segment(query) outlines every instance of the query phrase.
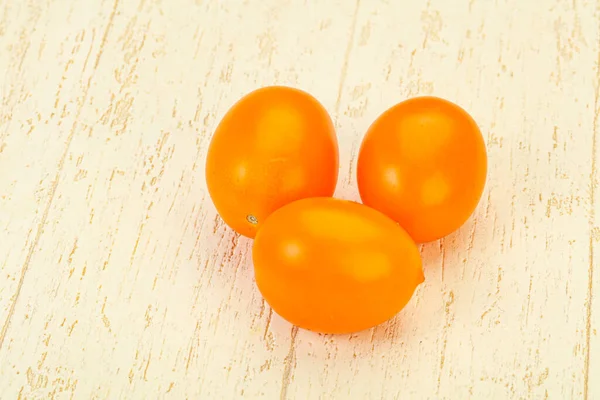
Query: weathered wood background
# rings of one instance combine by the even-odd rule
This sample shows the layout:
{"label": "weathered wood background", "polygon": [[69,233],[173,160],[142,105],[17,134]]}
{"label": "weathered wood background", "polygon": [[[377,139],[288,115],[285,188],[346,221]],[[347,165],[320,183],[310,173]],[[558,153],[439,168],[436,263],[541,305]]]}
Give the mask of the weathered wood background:
{"label": "weathered wood background", "polygon": [[[279,0],[0,0],[0,398],[164,399],[600,399],[600,68],[600,3],[594,0],[400,1],[383,0],[313,1]],[[332,114],[339,135],[341,158],[339,197],[358,199],[354,175],[358,146],[368,125],[389,106],[416,94],[433,94],[450,99],[469,110],[485,134],[490,162],[488,187],[474,217],[456,234],[422,248],[427,280],[405,310],[391,323],[351,336],[327,336],[297,330],[272,313],[258,293],[253,281],[249,240],[238,237],[219,220],[207,194],[204,179],[204,160],[212,131],[229,106],[249,90],[275,83],[297,86],[314,94]]]}

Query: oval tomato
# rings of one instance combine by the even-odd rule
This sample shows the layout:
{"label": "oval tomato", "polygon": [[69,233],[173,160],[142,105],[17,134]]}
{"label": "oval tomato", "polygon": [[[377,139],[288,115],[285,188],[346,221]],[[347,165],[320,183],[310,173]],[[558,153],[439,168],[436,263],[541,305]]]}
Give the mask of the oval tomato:
{"label": "oval tomato", "polygon": [[357,173],[358,187],[363,203],[384,213],[399,223],[412,237],[416,242],[426,242],[436,240],[458,229],[472,214],[483,193],[487,171],[487,159],[485,143],[477,124],[466,111],[451,102],[435,97],[418,97],[400,103],[386,111],[372,124],[363,140],[358,157]]}
{"label": "oval tomato", "polygon": [[209,193],[218,212],[225,222],[237,232],[248,237],[254,237],[258,227],[270,213],[283,205],[302,198],[320,196],[332,196],[336,187],[338,172],[338,144],[331,118],[321,104],[309,94],[293,88],[278,86],[272,86],[256,90],[243,97],[226,113],[216,130],[209,146],[206,164],[206,179]]}
{"label": "oval tomato", "polygon": [[406,305],[416,288],[424,279],[419,251],[410,236],[393,221],[381,213],[358,203],[330,198],[312,198],[297,201],[280,208],[267,219],[259,230],[253,246],[253,259],[257,286],[265,299],[277,314],[297,326],[322,333],[347,333],[367,329],[390,319]]}

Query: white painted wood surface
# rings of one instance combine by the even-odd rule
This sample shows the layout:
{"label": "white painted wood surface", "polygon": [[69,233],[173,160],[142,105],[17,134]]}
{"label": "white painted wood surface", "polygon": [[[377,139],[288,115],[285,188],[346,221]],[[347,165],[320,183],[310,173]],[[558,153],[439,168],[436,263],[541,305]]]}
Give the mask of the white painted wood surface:
{"label": "white painted wood surface", "polygon": [[[405,1],[187,0],[0,0],[0,398],[188,399],[600,399],[600,144],[600,3],[592,0]],[[433,94],[453,100],[471,112],[485,134],[489,152],[489,183],[477,213],[458,233],[422,248],[427,279],[407,308],[394,321],[358,335],[324,336],[292,328],[265,305],[253,283],[249,240],[237,237],[219,220],[204,187],[204,159],[212,131],[231,103],[253,88],[276,83],[296,86],[314,94],[332,114],[340,138],[341,170],[337,196],[358,200],[354,174],[358,145],[369,124],[390,105],[417,94]]]}

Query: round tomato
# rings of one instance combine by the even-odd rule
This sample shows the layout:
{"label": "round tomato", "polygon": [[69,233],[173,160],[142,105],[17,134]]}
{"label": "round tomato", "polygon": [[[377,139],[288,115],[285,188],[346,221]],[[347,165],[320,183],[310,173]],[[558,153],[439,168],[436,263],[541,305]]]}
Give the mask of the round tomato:
{"label": "round tomato", "polygon": [[297,326],[322,333],[348,333],[367,329],[390,319],[404,307],[412,296],[417,286],[424,281],[420,254],[413,240],[400,226],[380,212],[358,203],[330,198],[311,198],[297,201],[278,209],[267,219],[259,230],[253,246],[253,259],[257,286],[265,299],[277,314]]}
{"label": "round tomato", "polygon": [[206,179],[209,193],[218,212],[225,222],[237,232],[248,237],[254,237],[257,229],[269,214],[283,205],[302,198],[333,195],[337,181],[339,166],[338,144],[331,118],[321,104],[312,96],[302,91],[290,87],[272,86],[256,90],[243,97],[226,113],[216,130],[209,146],[206,164]]}
{"label": "round tomato", "polygon": [[487,174],[487,159],[485,143],[478,127],[469,114],[457,105],[437,97],[418,97],[400,103],[384,112],[370,127],[362,143],[358,157],[357,176],[359,192],[363,203],[384,213],[396,221],[419,243],[437,240],[456,230],[470,217],[482,196]]}

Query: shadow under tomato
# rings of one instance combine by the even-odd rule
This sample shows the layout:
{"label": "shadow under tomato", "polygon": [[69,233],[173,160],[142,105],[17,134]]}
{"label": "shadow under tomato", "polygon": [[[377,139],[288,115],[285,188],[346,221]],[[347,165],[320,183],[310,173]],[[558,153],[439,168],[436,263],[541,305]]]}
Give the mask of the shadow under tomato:
{"label": "shadow under tomato", "polygon": [[452,233],[438,240],[419,245],[426,280],[430,278],[435,279],[440,273],[443,281],[444,273],[456,267],[456,264],[467,263],[472,252],[477,249],[485,248],[491,244],[492,238],[487,234],[493,228],[494,220],[493,204],[490,201],[490,196],[484,193],[485,198],[480,203],[472,216],[458,229]]}

